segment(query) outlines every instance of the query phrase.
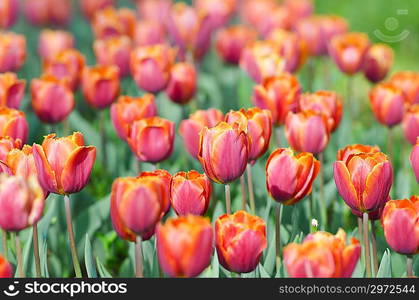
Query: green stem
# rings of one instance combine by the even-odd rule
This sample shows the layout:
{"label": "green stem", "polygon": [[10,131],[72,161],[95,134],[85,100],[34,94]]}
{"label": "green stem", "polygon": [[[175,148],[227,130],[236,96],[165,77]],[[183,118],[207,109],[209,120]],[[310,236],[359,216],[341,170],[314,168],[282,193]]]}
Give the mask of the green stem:
{"label": "green stem", "polygon": [[413,256],[411,255],[407,255],[406,257],[407,261],[406,259],[407,274],[407,277],[413,277]]}
{"label": "green stem", "polygon": [[282,213],[282,204],[278,203],[275,208],[275,216],[276,214],[275,221],[275,232],[276,252],[276,267],[277,273],[279,272],[281,263],[281,236],[280,232]]}
{"label": "green stem", "polygon": [[105,126],[106,120],[106,111],[105,109],[100,112],[100,121],[99,119],[100,125],[99,123],[100,129],[101,142],[102,154],[102,163],[105,170],[107,170],[108,157],[107,148],[107,139]]}
{"label": "green stem", "polygon": [[2,244],[4,257],[7,261],[8,254],[8,250],[7,237],[7,231],[6,231],[2,229],[1,231],[2,233]]}
{"label": "green stem", "polygon": [[243,174],[240,178],[241,193],[242,197],[242,210],[247,211],[247,202],[246,187],[245,178],[245,174]]}
{"label": "green stem", "polygon": [[136,273],[136,277],[139,278],[143,278],[143,265],[142,258],[143,260],[142,253],[142,238],[139,234],[136,239],[135,251],[135,255]]}
{"label": "green stem", "polygon": [[274,132],[275,132],[276,146],[278,148],[280,148],[282,144],[282,143],[281,126],[276,126]]}
{"label": "green stem", "polygon": [[32,228],[33,228],[33,240],[34,256],[36,272],[36,277],[39,278],[42,276],[41,273],[40,255],[39,252],[39,246],[38,231],[37,224],[34,224]]}
{"label": "green stem", "polygon": [[65,208],[66,214],[66,218],[68,233],[69,237],[70,247],[72,258],[75,274],[77,278],[81,278],[82,276],[80,265],[77,254],[77,250],[75,242],[73,227],[72,222],[71,210],[70,203],[70,199],[68,195],[64,195]]}
{"label": "green stem", "polygon": [[350,108],[349,109],[351,122],[354,118],[354,111],[353,109],[355,102],[353,98],[353,76],[348,76],[347,85],[347,96],[344,102],[346,107]]}
{"label": "green stem", "polygon": [[24,278],[25,276],[23,268],[23,263],[22,250],[20,241],[19,237],[17,233],[13,233],[15,241],[16,251],[17,266],[18,270],[18,275],[20,278]]}
{"label": "green stem", "polygon": [[249,163],[247,166],[247,179],[248,183],[249,195],[250,206],[252,214],[256,214],[255,200],[254,193],[253,183],[252,174],[252,167]]}
{"label": "green stem", "polygon": [[226,212],[227,214],[231,214],[231,201],[230,188],[229,184],[225,184],[225,190],[226,206]]}
{"label": "green stem", "polygon": [[324,157],[323,153],[319,153],[318,156],[320,163],[321,166],[320,171],[320,199],[319,203],[321,207],[320,209],[321,215],[321,219],[322,229],[325,224],[326,224],[327,220],[327,212],[325,198],[324,186],[325,178],[324,172],[325,168],[324,161]]}
{"label": "green stem", "polygon": [[364,246],[365,260],[366,272],[366,276],[369,278],[371,278],[371,264],[370,253],[369,234],[369,218],[368,213],[363,213],[363,222]]}
{"label": "green stem", "polygon": [[371,220],[371,225],[372,239],[371,237],[372,242],[372,246],[373,264],[374,272],[375,276],[377,275],[379,267],[378,260],[377,247],[376,234],[376,230],[375,221],[373,220]]}

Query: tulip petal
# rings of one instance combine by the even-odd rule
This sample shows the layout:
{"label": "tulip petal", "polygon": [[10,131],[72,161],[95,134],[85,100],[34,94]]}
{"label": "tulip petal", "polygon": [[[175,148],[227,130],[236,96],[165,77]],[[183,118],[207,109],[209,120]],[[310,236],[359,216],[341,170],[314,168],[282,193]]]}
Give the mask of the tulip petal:
{"label": "tulip petal", "polygon": [[355,210],[359,210],[359,204],[356,190],[351,180],[349,172],[344,162],[342,161],[336,161],[334,164],[334,179],[339,193],[343,199],[349,207]]}
{"label": "tulip petal", "polygon": [[56,179],[55,174],[47,159],[44,151],[42,147],[38,144],[34,144],[32,148],[33,150],[33,155],[35,164],[37,171],[38,179],[40,184],[43,188],[45,190],[52,193],[62,193],[62,191],[58,191],[58,187]]}
{"label": "tulip petal", "polygon": [[365,189],[362,196],[363,198],[363,207],[368,211],[373,211],[377,209],[381,206],[387,201],[393,179],[392,170],[391,166],[389,162],[385,162],[376,165],[368,176],[366,182]]}

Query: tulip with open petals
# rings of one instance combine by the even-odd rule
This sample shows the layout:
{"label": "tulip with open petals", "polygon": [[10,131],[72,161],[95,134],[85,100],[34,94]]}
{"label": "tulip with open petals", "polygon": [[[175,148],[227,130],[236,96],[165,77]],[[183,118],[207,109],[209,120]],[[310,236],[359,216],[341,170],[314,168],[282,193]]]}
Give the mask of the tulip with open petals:
{"label": "tulip with open petals", "polygon": [[0,28],[2,29],[6,29],[12,26],[16,21],[18,16],[19,10],[19,0],[4,0],[0,2]]}
{"label": "tulip with open petals", "polygon": [[0,257],[0,278],[12,278],[13,276],[13,270],[11,265],[1,254]]}
{"label": "tulip with open petals", "polygon": [[11,108],[18,109],[20,106],[23,97],[24,97],[26,82],[25,80],[20,80],[15,73],[8,72],[0,74],[0,106],[6,106]]}
{"label": "tulip with open petals", "polygon": [[378,82],[385,78],[393,64],[394,53],[391,47],[390,47],[385,44],[373,44],[368,50],[365,56],[363,66],[363,71],[366,78],[373,83]]}
{"label": "tulip with open petals", "polygon": [[21,111],[4,107],[0,107],[0,136],[8,136],[15,140],[20,139],[23,145],[27,142],[29,128],[28,127],[28,123],[25,116],[25,113]]}
{"label": "tulip with open petals", "polygon": [[121,77],[129,75],[130,68],[129,70],[130,62],[130,56],[132,48],[132,43],[128,36],[117,36],[102,40],[96,40],[93,46],[98,65],[116,65],[119,69],[119,73]]}
{"label": "tulip with open petals", "polygon": [[419,103],[415,104],[408,107],[403,118],[403,123],[402,123],[404,134],[407,140],[408,140],[413,146],[416,142],[417,137],[419,137]]}
{"label": "tulip with open petals", "polygon": [[166,93],[170,100],[176,103],[181,104],[186,104],[193,99],[196,91],[197,85],[197,73],[194,66],[191,64],[183,62],[173,65],[170,74],[170,79],[166,88]]}
{"label": "tulip with open petals", "polygon": [[26,58],[26,38],[22,35],[16,34],[12,32],[0,32],[0,73],[11,71],[16,71],[20,69],[24,63]]}
{"label": "tulip with open petals", "polygon": [[410,162],[416,178],[416,180],[419,184],[419,135],[416,142],[416,145],[414,145],[410,156]]}
{"label": "tulip with open petals", "polygon": [[0,137],[0,161],[5,162],[6,162],[6,158],[8,153],[13,149],[17,148],[18,149],[22,148],[22,143],[20,139],[15,140],[13,139],[8,136],[2,136],[4,137]]}
{"label": "tulip with open petals", "polygon": [[44,29],[40,34],[38,42],[38,52],[42,59],[46,59],[51,58],[58,54],[60,52],[67,49],[72,49],[75,45],[75,41],[73,35],[69,32],[61,30]]}
{"label": "tulip with open petals", "polygon": [[405,94],[408,104],[419,104],[419,72],[407,71],[400,71],[395,73],[391,77],[389,81],[394,85],[402,90]]}

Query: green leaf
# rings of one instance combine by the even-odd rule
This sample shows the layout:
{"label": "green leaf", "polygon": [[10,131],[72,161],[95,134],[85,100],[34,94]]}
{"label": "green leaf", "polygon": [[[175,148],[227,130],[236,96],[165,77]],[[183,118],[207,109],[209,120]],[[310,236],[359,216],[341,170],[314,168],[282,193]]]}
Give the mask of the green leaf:
{"label": "green leaf", "polygon": [[96,258],[96,263],[98,270],[98,272],[101,278],[112,278],[112,276],[106,269],[100,261],[99,258]]}
{"label": "green leaf", "polygon": [[271,277],[262,265],[263,264],[260,264],[258,265],[259,269],[260,277],[263,278],[271,278]]}
{"label": "green leaf", "polygon": [[216,251],[215,250],[211,264],[212,273],[212,277],[215,278],[219,278],[219,264],[218,255]]}
{"label": "green leaf", "polygon": [[97,278],[96,265],[95,267],[94,258],[92,253],[92,249],[90,241],[89,236],[90,235],[86,234],[85,243],[85,264],[87,272],[89,278]]}
{"label": "green leaf", "polygon": [[43,238],[42,245],[40,248],[40,253],[41,267],[41,271],[42,275],[46,278],[49,278],[48,259],[48,247],[47,240]]}
{"label": "green leaf", "polygon": [[267,252],[263,266],[265,270],[266,270],[268,274],[273,274],[273,273],[275,266],[276,251],[275,242],[274,243],[275,239],[274,233],[273,233],[269,235],[269,240],[268,238],[269,243],[268,244],[268,248]]}
{"label": "green leaf", "polygon": [[378,278],[390,278],[392,277],[391,258],[391,254],[389,249],[386,249],[386,250],[383,255],[380,264],[379,269],[376,276]]}

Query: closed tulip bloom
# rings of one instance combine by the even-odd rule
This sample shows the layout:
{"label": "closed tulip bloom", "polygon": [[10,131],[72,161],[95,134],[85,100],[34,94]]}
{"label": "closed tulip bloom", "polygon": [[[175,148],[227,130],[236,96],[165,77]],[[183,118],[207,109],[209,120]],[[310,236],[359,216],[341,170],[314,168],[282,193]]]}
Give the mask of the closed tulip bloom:
{"label": "closed tulip bloom", "polygon": [[49,0],[49,17],[50,21],[52,24],[61,25],[66,25],[70,22],[72,14],[72,1],[70,0]]}
{"label": "closed tulip bloom", "polygon": [[290,277],[295,278],[350,278],[360,257],[361,250],[361,246],[359,242],[356,238],[352,238],[347,242],[346,233],[340,228],[336,235],[326,232],[318,232],[308,235],[301,244],[293,243],[287,245],[284,249],[284,264]]}
{"label": "closed tulip bloom", "polygon": [[0,278],[13,278],[13,270],[11,265],[1,254],[0,256]]}
{"label": "closed tulip bloom", "polygon": [[0,228],[6,231],[11,231],[18,232],[38,222],[42,216],[44,205],[44,196],[43,191],[34,175],[26,179],[20,176],[10,176],[6,174],[0,174]]}
{"label": "closed tulip bloom", "polygon": [[342,72],[348,75],[352,75],[360,71],[363,65],[364,59],[370,44],[367,34],[361,33],[352,32],[335,36],[329,43],[329,54]]}
{"label": "closed tulip bloom", "polygon": [[398,124],[402,121],[405,109],[405,97],[403,91],[398,88],[391,83],[380,83],[375,86],[370,92],[369,97],[371,108],[377,120],[382,124],[391,127]]}
{"label": "closed tulip bloom", "polygon": [[404,116],[402,125],[403,127],[404,134],[407,140],[413,145],[415,145],[417,137],[419,136],[419,103],[409,106],[407,109]]}
{"label": "closed tulip bloom", "polygon": [[306,196],[311,193],[313,183],[320,169],[320,162],[314,157],[312,153],[303,152],[296,155],[290,148],[278,148],[270,156],[266,164],[266,184],[268,192],[275,201],[288,205],[293,205]]}
{"label": "closed tulip bloom", "polygon": [[165,274],[171,277],[194,277],[200,274],[210,264],[210,260],[213,252],[214,235],[209,219],[199,216],[188,215],[176,218],[169,219],[163,224],[158,224],[156,231],[157,243],[157,254],[160,265]]}
{"label": "closed tulip bloom", "polygon": [[265,18],[260,21],[257,28],[262,37],[266,37],[270,35],[270,33],[277,29],[289,30],[291,27],[292,19],[291,21],[289,12],[285,6],[276,6],[270,13],[265,16]]}
{"label": "closed tulip bloom", "polygon": [[134,31],[134,44],[137,46],[144,46],[160,44],[164,44],[166,39],[166,35],[165,28],[162,24],[156,21],[150,20],[141,20],[136,23]]}
{"label": "closed tulip bloom", "polygon": [[270,111],[258,108],[251,108],[247,110],[243,109],[239,111],[233,111],[229,112],[226,116],[226,122],[232,125],[236,122],[241,122],[245,123],[244,126],[247,126],[247,132],[249,139],[249,148],[248,159],[251,164],[254,164],[258,158],[262,156],[267,150],[269,146],[270,139],[272,131],[272,119]]}
{"label": "closed tulip bloom", "polygon": [[126,96],[120,96],[116,102],[112,104],[110,111],[111,115],[111,119],[118,135],[121,139],[126,140],[129,135],[130,130],[131,126],[135,121],[140,120],[146,118],[153,117],[157,115],[157,108],[153,94],[145,94],[144,96],[137,98]]}
{"label": "closed tulip bloom", "polygon": [[219,30],[217,34],[215,44],[216,50],[218,55],[224,62],[232,64],[238,64],[243,50],[247,45],[256,41],[257,39],[257,32],[253,28],[242,25],[235,25],[230,27]]}
{"label": "closed tulip bloom", "polygon": [[288,13],[290,14],[290,18],[294,23],[302,19],[307,18],[312,14],[314,9],[314,5],[312,0],[284,0],[284,4],[287,9]]}
{"label": "closed tulip bloom", "polygon": [[26,81],[18,79],[17,75],[14,73],[8,72],[0,74],[0,106],[6,106],[11,108],[18,109],[24,96],[25,91]]}
{"label": "closed tulip bloom", "polygon": [[28,134],[29,129],[27,119],[26,121],[25,113],[21,111],[4,107],[0,107],[0,136],[8,136],[15,140],[20,139],[23,145],[27,142]]}
{"label": "closed tulip bloom", "polygon": [[346,162],[347,159],[351,157],[351,155],[357,154],[364,153],[370,154],[380,152],[380,148],[378,146],[374,146],[359,144],[352,144],[354,145],[349,145],[343,148],[338,150],[336,158],[338,161],[342,161]]}
{"label": "closed tulip bloom", "polygon": [[370,81],[374,83],[378,82],[384,79],[387,75],[389,71],[393,64],[394,53],[393,49],[385,44],[373,44],[368,50],[365,56],[363,66],[363,71],[366,78]]}
{"label": "closed tulip bloom", "polygon": [[172,0],[140,0],[136,2],[137,6],[137,10],[139,14],[141,19],[149,20],[157,22],[161,22],[161,21],[166,19],[169,13],[170,9],[172,5]]}
{"label": "closed tulip bloom", "polygon": [[280,49],[273,41],[257,41],[247,45],[243,50],[240,60],[240,67],[248,74],[251,79],[257,83],[261,83],[267,80],[271,77],[278,76],[285,70],[285,60],[280,54]]}
{"label": "closed tulip bloom", "polygon": [[208,15],[209,21],[211,23],[212,29],[216,29],[221,27],[227,24],[233,15],[235,11],[238,0],[194,0],[194,6],[199,10],[203,12]]}
{"label": "closed tulip bloom", "polygon": [[329,53],[328,52],[328,46],[330,42],[335,36],[343,34],[348,32],[349,28],[349,24],[348,24],[347,20],[340,16],[334,15],[321,15],[320,18],[321,26],[323,30],[324,38],[325,36],[326,45],[325,54]]}
{"label": "closed tulip bloom", "polygon": [[152,180],[153,180],[160,186],[161,190],[161,194],[160,198],[162,205],[162,215],[164,215],[168,213],[170,209],[170,186],[172,177],[170,173],[167,171],[162,169],[158,169],[151,172],[141,172],[139,176],[139,177],[146,178],[146,177]]}
{"label": "closed tulip bloom", "polygon": [[12,26],[16,21],[18,16],[19,10],[19,1],[17,0],[5,0],[0,3],[0,28],[5,29],[6,29]]}
{"label": "closed tulip bloom", "polygon": [[219,259],[222,266],[228,270],[237,273],[247,273],[253,271],[258,265],[263,252],[267,246],[266,227],[265,221],[261,218],[250,214],[244,211],[238,211],[232,215],[225,214],[219,217],[215,223],[216,247]]}
{"label": "closed tulip bloom", "polygon": [[410,162],[416,178],[416,180],[419,184],[419,138],[418,136],[416,143],[416,145],[414,145],[410,156]]}
{"label": "closed tulip bloom", "polygon": [[211,108],[207,110],[199,110],[190,115],[189,119],[183,120],[180,122],[179,132],[183,139],[186,149],[192,157],[197,158],[198,153],[199,149],[199,135],[201,131],[204,127],[210,128],[215,126],[216,124],[224,119],[224,116],[221,111]]}
{"label": "closed tulip bloom", "polygon": [[95,13],[92,22],[92,28],[96,39],[106,39],[112,37],[123,35],[128,35],[127,29],[122,21],[118,10],[111,6],[109,6]]}
{"label": "closed tulip bloom", "polygon": [[15,140],[11,138],[8,136],[4,137],[0,137],[0,161],[5,162],[6,162],[6,159],[7,155],[12,149],[17,148],[22,148],[22,143],[20,139]]}
{"label": "closed tulip bloom", "polygon": [[25,17],[27,21],[34,25],[44,25],[48,23],[49,21],[49,4],[50,0],[26,0],[24,1],[23,2],[23,10]]}
{"label": "closed tulip bloom", "polygon": [[100,65],[84,68],[82,75],[82,88],[83,94],[88,103],[93,107],[99,109],[103,109],[111,105],[115,101],[119,94],[120,90],[119,70],[117,66],[112,65],[108,66]]}
{"label": "closed tulip bloom", "polygon": [[382,215],[381,221],[387,243],[395,251],[402,254],[411,255],[417,254],[419,251],[419,197],[414,195],[410,199],[394,200],[387,202]]}
{"label": "closed tulip bloom", "polygon": [[110,38],[103,40],[96,40],[93,46],[96,58],[98,64],[103,65],[114,65],[118,67],[120,76],[128,76],[130,69],[130,56],[132,48],[132,44],[130,39],[126,36],[118,36]]}
{"label": "closed tulip bloom", "polygon": [[0,73],[11,71],[16,71],[20,69],[24,63],[26,58],[26,38],[22,35],[16,34],[12,32],[0,32]]}
{"label": "closed tulip bloom", "polygon": [[276,0],[243,0],[240,6],[239,5],[240,11],[240,15],[244,22],[250,25],[255,28],[258,28],[260,24],[266,17],[268,15],[276,8],[278,4]]}
{"label": "closed tulip bloom", "polygon": [[177,51],[163,44],[158,45],[144,46],[136,48],[132,53],[130,63],[131,69],[131,73],[138,87],[150,93],[156,93],[164,89],[167,85],[170,78],[170,71],[175,61]]}
{"label": "closed tulip bloom", "polygon": [[132,40],[134,37],[135,28],[137,20],[137,17],[135,11],[131,9],[123,7],[125,8],[119,8],[118,13],[119,19],[123,26],[124,30],[124,34],[130,38]]}
{"label": "closed tulip bloom", "polygon": [[408,104],[419,104],[419,73],[410,71],[399,71],[394,74],[390,79],[391,83],[402,90],[405,94]]}
{"label": "closed tulip bloom", "polygon": [[383,206],[388,199],[393,180],[393,173],[391,163],[386,155],[380,152],[374,153],[360,153],[351,155],[346,161],[336,161],[334,164],[334,179],[339,193],[345,202],[352,210],[356,210],[363,213],[374,211]]}
{"label": "closed tulip bloom", "polygon": [[299,106],[300,110],[305,111],[309,110],[324,114],[328,117],[328,121],[330,124],[331,132],[335,131],[339,125],[342,117],[342,101],[340,95],[332,91],[322,91],[324,90],[311,93],[303,94],[299,101]]}
{"label": "closed tulip bloom", "polygon": [[38,52],[42,59],[47,59],[53,57],[63,50],[70,49],[74,48],[75,44],[74,38],[72,34],[66,31],[60,30],[56,30],[44,29],[40,34],[38,42]]}
{"label": "closed tulip bloom", "polygon": [[96,147],[92,146],[85,146],[83,134],[76,132],[69,136],[60,138],[56,138],[54,133],[45,137],[41,145],[33,144],[33,154],[38,175],[38,179],[42,187],[49,192],[64,195],[78,192],[87,185],[96,157]]}
{"label": "closed tulip bloom", "polygon": [[146,118],[136,121],[132,124],[131,131],[127,141],[131,149],[134,153],[139,161],[144,162],[156,163],[165,160],[172,154],[173,150],[175,134],[175,126],[173,122],[159,117],[149,117],[151,118]]}
{"label": "closed tulip bloom", "polygon": [[186,104],[193,99],[196,91],[197,85],[197,73],[194,66],[192,64],[185,62],[177,63],[172,67],[170,74],[170,79],[166,88],[166,93],[169,98],[174,102],[180,104]]}
{"label": "closed tulip bloom", "polygon": [[114,0],[80,0],[80,6],[81,10],[83,13],[88,19],[92,19],[96,12],[105,8],[109,6],[114,6],[116,1]]}
{"label": "closed tulip bloom", "polygon": [[311,16],[311,17],[300,20],[296,25],[295,29],[297,34],[301,39],[305,41],[309,55],[316,56],[323,55],[327,53],[327,45],[326,36],[322,24],[322,20],[320,16]]}
{"label": "closed tulip bloom", "polygon": [[187,172],[179,172],[173,175],[170,186],[170,198],[172,206],[178,216],[185,216],[189,214],[196,215],[204,215],[208,208],[211,196],[212,189],[210,180],[208,178],[205,174],[201,174],[194,170]]}

